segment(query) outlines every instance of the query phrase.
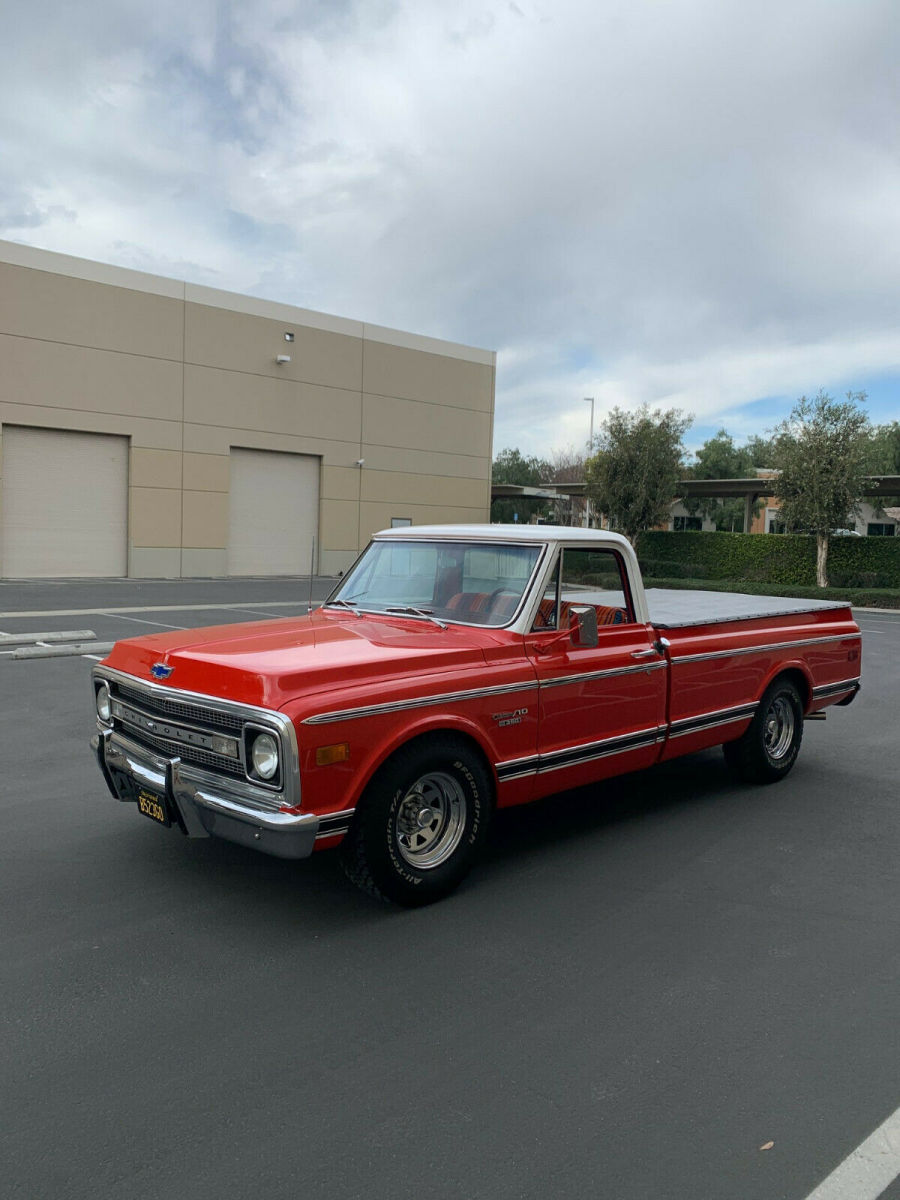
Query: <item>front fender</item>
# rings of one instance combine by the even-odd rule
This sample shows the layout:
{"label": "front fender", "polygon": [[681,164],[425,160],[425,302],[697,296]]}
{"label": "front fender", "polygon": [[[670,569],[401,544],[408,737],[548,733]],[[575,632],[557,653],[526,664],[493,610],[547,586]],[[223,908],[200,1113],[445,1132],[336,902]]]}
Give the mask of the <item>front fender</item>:
{"label": "front fender", "polygon": [[496,766],[499,756],[496,745],[479,723],[458,713],[437,711],[423,714],[408,723],[391,731],[390,735],[369,748],[359,763],[347,807],[355,807],[372,778],[388,759],[403,746],[418,738],[437,733],[455,732],[475,744],[491,774],[495,789],[497,785]]}

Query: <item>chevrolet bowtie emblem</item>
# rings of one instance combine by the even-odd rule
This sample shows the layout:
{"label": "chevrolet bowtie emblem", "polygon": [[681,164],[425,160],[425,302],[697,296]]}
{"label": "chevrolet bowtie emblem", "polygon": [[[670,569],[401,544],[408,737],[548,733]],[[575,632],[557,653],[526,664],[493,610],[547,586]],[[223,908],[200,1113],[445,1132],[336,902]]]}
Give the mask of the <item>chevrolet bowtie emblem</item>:
{"label": "chevrolet bowtie emblem", "polygon": [[168,679],[175,669],[172,667],[168,666],[161,662],[158,662],[153,664],[150,670],[153,677],[161,680]]}

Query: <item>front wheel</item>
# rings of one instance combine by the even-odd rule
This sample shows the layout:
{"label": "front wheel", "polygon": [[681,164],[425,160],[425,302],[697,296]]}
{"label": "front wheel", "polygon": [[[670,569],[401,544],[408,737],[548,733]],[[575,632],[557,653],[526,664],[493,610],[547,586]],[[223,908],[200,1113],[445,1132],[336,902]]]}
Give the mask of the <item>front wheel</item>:
{"label": "front wheel", "polygon": [[773,682],[764,694],[750,726],[740,738],[723,746],[726,762],[750,781],[763,783],[774,782],[784,777],[792,768],[799,752],[803,730],[803,708],[797,688],[787,679],[780,679]]}
{"label": "front wheel", "polygon": [[409,907],[428,904],[451,893],[467,875],[484,845],[491,809],[491,780],[478,756],[448,737],[434,736],[399,751],[374,777],[363,797],[341,849],[343,867],[351,880],[373,896]]}

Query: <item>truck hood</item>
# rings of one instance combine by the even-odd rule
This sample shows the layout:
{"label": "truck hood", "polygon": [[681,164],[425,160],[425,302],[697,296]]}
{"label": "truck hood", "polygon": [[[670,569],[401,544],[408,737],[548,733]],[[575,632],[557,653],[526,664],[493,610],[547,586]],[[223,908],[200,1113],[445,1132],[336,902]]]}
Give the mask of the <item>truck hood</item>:
{"label": "truck hood", "polygon": [[497,644],[497,631],[450,625],[445,629],[424,620],[340,613],[333,610],[319,610],[307,616],[188,630],[178,633],[155,634],[117,642],[104,664],[140,679],[164,682],[165,686],[279,710],[288,700],[402,675],[440,672],[485,664],[485,648]]}

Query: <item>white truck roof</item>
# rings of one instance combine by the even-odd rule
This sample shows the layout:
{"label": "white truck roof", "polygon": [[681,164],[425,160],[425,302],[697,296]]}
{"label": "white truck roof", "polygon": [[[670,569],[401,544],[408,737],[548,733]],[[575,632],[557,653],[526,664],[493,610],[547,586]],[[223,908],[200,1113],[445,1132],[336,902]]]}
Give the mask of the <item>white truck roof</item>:
{"label": "white truck roof", "polygon": [[621,545],[632,549],[627,539],[621,535],[610,531],[566,526],[511,524],[451,524],[410,526],[382,530],[374,534],[375,538],[395,538],[457,540],[480,540],[504,542],[589,542]]}

